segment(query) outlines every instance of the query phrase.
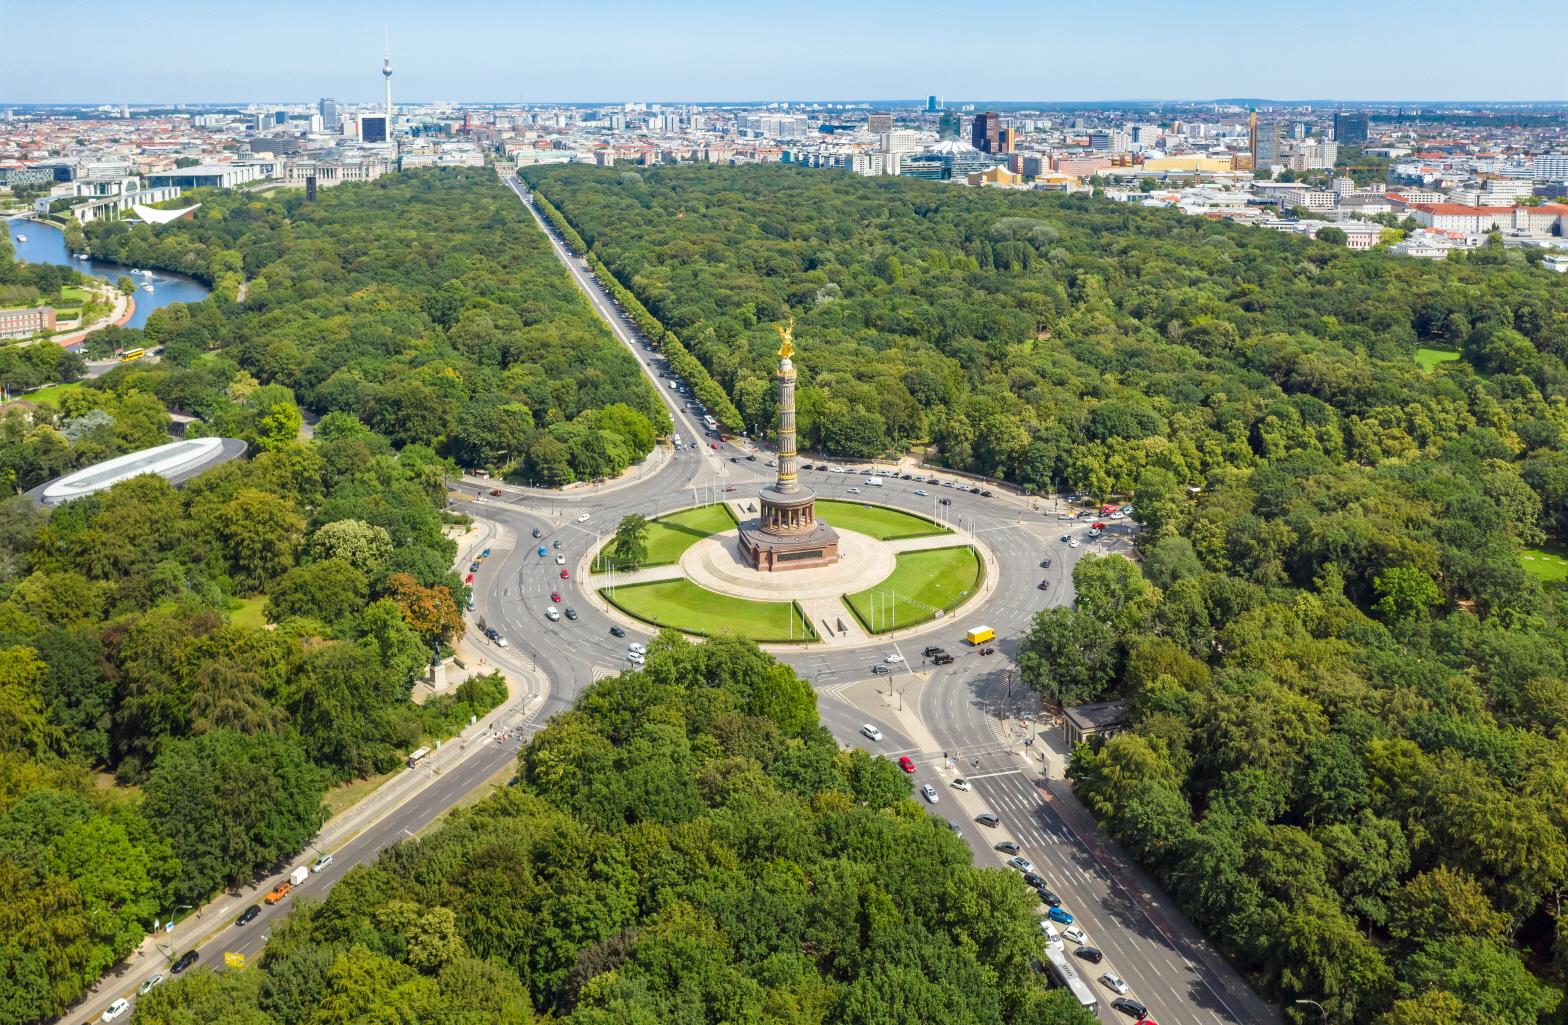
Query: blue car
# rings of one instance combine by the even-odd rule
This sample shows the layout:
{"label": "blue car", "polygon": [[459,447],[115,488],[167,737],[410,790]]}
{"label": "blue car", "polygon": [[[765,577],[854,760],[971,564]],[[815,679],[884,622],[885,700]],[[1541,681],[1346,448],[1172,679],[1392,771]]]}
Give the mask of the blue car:
{"label": "blue car", "polygon": [[1065,925],[1071,925],[1074,920],[1073,915],[1059,907],[1050,907],[1047,913],[1047,917],[1054,922]]}
{"label": "blue car", "polygon": [[538,556],[542,558],[547,555],[547,550],[545,546],[542,545],[537,548]]}
{"label": "blue car", "polygon": [[481,552],[480,559],[486,558],[491,554],[491,550],[488,546]]}

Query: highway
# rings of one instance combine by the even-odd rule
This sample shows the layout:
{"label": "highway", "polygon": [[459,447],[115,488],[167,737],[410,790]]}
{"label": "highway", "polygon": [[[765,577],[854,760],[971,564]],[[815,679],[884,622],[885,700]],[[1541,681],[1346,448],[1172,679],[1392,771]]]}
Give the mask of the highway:
{"label": "highway", "polygon": [[[854,647],[800,647],[774,652],[815,687],[821,719],[841,744],[915,761],[914,786],[931,782],[941,798],[930,810],[955,826],[982,867],[1002,867],[1006,857],[992,848],[1002,838],[1016,841],[1106,959],[1103,964],[1076,963],[1098,998],[1103,1022],[1132,1022],[1108,1006],[1114,994],[1093,979],[1113,970],[1161,1025],[1265,1025],[1280,1021],[1278,1010],[1255,995],[1175,908],[1090,822],[1060,778],[1066,759],[1059,732],[1042,719],[1039,699],[1017,680],[1013,657],[1036,609],[1072,601],[1071,569],[1085,554],[1126,550],[1136,528],[1128,519],[1115,521],[1100,539],[1088,539],[1089,521],[1064,517],[1062,503],[1003,494],[990,498],[937,485],[893,478],[856,496],[846,489],[864,484],[865,474],[803,471],[800,479],[823,497],[875,502],[938,518],[990,551],[1000,572],[982,608],[941,622],[918,636]],[[353,865],[369,862],[386,846],[416,834],[449,807],[507,770],[523,741],[598,678],[630,669],[625,644],[649,639],[651,631],[629,627],[581,590],[581,571],[596,542],[609,536],[626,513],[652,516],[705,501],[752,494],[772,478],[765,451],[711,440],[660,375],[664,365],[576,257],[558,239],[515,179],[504,179],[524,202],[589,301],[654,382],[682,438],[702,443],[653,457],[615,481],[567,492],[519,487],[468,477],[450,488],[452,505],[476,520],[464,551],[491,548],[473,584],[470,640],[486,659],[522,677],[547,681],[501,710],[492,731],[476,728],[468,746],[436,752],[442,774],[410,769],[413,782],[388,784],[377,816],[333,850],[334,863],[297,890],[318,899]],[[311,850],[259,886],[179,925],[180,942],[127,961],[62,1021],[92,1021],[115,996],[133,996],[136,984],[186,949],[198,949],[201,965],[222,966],[224,952],[254,957],[292,897],[244,927],[229,924],[254,896],[317,853]],[[964,628],[979,621],[997,629],[996,655],[985,657],[961,643]],[[578,618],[550,622],[543,613],[556,591]],[[956,656],[951,666],[931,666],[919,653],[934,643]],[[874,675],[871,668],[894,652],[904,657],[891,673]],[[990,830],[973,821],[983,811],[999,815],[1002,825]],[[508,642],[504,648],[483,639],[482,627],[495,627]],[[878,727],[883,740],[873,743],[859,732],[867,722]],[[970,782],[967,794],[951,786],[960,776]],[[613,624],[628,630],[624,639],[609,634]]]}

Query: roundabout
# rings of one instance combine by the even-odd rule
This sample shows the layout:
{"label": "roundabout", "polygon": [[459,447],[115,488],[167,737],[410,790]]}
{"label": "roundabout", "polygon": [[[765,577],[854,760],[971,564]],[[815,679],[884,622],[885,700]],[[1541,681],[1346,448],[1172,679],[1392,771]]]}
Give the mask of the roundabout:
{"label": "roundabout", "polygon": [[[613,536],[585,555],[579,570],[596,605],[612,616],[626,617],[626,625],[673,629],[698,638],[731,631],[766,645],[818,644],[840,646],[869,643],[879,636],[919,632],[984,597],[990,555],[978,543],[928,519],[893,507],[838,500],[821,502],[821,511],[834,519],[816,521],[834,534],[834,557],[783,572],[755,564],[743,531],[753,504],[743,500],[681,508],[647,521],[649,560],[637,569],[615,564]],[[877,535],[838,526],[847,522]]]}

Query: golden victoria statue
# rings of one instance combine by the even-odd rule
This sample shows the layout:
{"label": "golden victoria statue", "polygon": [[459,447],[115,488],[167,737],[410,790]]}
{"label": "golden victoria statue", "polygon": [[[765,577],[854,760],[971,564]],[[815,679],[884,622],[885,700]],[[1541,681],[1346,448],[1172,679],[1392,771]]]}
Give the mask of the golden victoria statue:
{"label": "golden victoria statue", "polygon": [[796,319],[791,317],[787,326],[772,325],[775,331],[780,335],[782,342],[778,354],[781,359],[789,359],[793,352],[793,327]]}

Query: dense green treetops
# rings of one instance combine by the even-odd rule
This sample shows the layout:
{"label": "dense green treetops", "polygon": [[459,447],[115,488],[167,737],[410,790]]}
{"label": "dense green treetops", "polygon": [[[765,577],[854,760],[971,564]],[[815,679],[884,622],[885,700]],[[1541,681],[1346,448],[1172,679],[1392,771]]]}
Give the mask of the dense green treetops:
{"label": "dense green treetops", "polygon": [[[1076,605],[1039,612],[1018,654],[1023,676],[1051,701],[1128,700],[1131,730],[1076,752],[1071,775],[1086,804],[1270,997],[1319,1000],[1335,1025],[1561,1021],[1568,967],[1568,590],[1547,589],[1521,569],[1521,549],[1568,532],[1568,283],[1495,246],[1440,266],[1100,201],[754,167],[657,169],[630,175],[547,167],[526,173],[609,270],[705,364],[754,427],[769,423],[770,322],[798,318],[802,443],[853,456],[930,441],[941,461],[1037,487],[1129,496],[1142,527],[1135,559],[1086,557],[1074,570]],[[1462,359],[1423,369],[1417,347],[1459,350]]]}
{"label": "dense green treetops", "polygon": [[259,967],[214,976],[202,968],[140,1000],[137,1013],[144,1025],[290,1025],[298,1023],[410,1021],[468,1023],[558,1021],[595,1025],[741,1022],[984,1025],[1091,1025],[1095,1020],[1060,990],[1049,991],[1031,965],[1040,952],[1037,903],[1012,871],[974,869],[964,842],[910,800],[908,780],[888,761],[841,749],[818,723],[811,687],[747,642],[724,636],[699,645],[665,634],[651,644],[645,669],[599,682],[527,745],[514,782],[425,837],[389,848],[374,865],[354,869],[319,906],[303,902],[273,934]]}

